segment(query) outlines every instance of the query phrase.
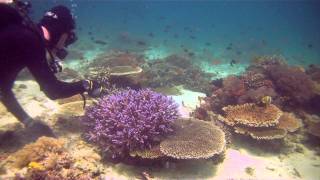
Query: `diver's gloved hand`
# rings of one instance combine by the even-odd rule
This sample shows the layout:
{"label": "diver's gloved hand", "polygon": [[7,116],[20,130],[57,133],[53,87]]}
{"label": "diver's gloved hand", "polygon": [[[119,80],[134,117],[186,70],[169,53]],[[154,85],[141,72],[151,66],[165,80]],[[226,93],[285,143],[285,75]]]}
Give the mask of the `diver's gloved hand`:
{"label": "diver's gloved hand", "polygon": [[61,72],[63,68],[62,63],[59,59],[55,59],[50,62],[50,67],[52,71],[52,72],[56,73]]}
{"label": "diver's gloved hand", "polygon": [[96,81],[88,80],[84,80],[83,82],[83,86],[86,92],[88,92],[88,95],[91,97],[99,97],[101,94],[103,89],[101,85],[101,84]]}

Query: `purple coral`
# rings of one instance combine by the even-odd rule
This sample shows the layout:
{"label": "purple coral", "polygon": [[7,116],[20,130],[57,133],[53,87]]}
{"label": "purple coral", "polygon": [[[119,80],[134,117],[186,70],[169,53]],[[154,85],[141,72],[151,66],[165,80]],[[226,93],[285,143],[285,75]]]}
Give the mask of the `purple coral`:
{"label": "purple coral", "polygon": [[149,148],[154,144],[160,141],[160,138],[172,131],[172,122],[178,118],[178,106],[172,99],[158,93],[154,92],[149,89],[144,89],[142,90],[127,90],[118,92],[104,97],[96,104],[87,108],[83,121],[87,128],[87,132],[86,134],[90,141],[97,143],[104,151],[111,151],[115,155],[122,155],[132,150]]}

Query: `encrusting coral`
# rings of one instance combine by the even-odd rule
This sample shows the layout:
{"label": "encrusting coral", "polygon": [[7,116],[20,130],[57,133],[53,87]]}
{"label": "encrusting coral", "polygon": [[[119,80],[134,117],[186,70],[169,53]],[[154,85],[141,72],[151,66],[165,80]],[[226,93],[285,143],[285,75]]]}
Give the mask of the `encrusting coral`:
{"label": "encrusting coral", "polygon": [[226,114],[226,124],[231,125],[240,124],[245,125],[251,127],[266,127],[273,126],[279,122],[279,119],[282,114],[282,111],[274,105],[271,104],[267,106],[260,107],[253,103],[249,103],[241,105],[229,106],[223,108]]}
{"label": "encrusting coral", "polygon": [[206,159],[222,153],[224,151],[226,144],[225,134],[220,128],[216,126],[211,123],[195,119],[178,119],[174,124],[174,128],[175,132],[173,135],[169,136],[164,140],[160,144],[160,148],[161,152],[167,156],[177,159]]}
{"label": "encrusting coral", "polygon": [[111,152],[112,156],[115,157],[119,155],[128,155],[129,151],[139,150],[150,148],[168,134],[173,131],[172,124],[178,117],[178,106],[172,99],[163,95],[150,90],[151,89],[133,90],[128,89],[104,97],[97,103],[87,108],[85,115],[82,119],[87,131],[86,134],[89,140],[99,145],[102,150]]}

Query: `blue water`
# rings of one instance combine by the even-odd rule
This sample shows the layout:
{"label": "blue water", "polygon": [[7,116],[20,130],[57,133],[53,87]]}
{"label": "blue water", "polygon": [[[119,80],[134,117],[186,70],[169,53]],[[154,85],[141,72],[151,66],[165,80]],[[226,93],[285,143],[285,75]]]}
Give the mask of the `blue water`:
{"label": "blue water", "polygon": [[[291,64],[306,65],[313,63],[320,63],[320,1],[199,1],[82,1],[48,1],[44,3],[40,0],[32,1],[34,10],[33,17],[38,20],[45,10],[56,4],[64,4],[70,7],[77,18],[77,26],[80,39],[77,43],[91,44],[92,38],[108,42],[107,49],[116,49],[143,52],[151,49],[155,51],[165,51],[165,54],[184,54],[186,49],[194,54],[194,61],[207,61],[218,60],[222,62],[229,62],[232,58],[245,64],[249,62],[253,55],[283,55]],[[138,40],[147,44],[142,47],[136,44]],[[102,48],[93,43],[91,48]],[[128,38],[124,41],[121,36]]]}

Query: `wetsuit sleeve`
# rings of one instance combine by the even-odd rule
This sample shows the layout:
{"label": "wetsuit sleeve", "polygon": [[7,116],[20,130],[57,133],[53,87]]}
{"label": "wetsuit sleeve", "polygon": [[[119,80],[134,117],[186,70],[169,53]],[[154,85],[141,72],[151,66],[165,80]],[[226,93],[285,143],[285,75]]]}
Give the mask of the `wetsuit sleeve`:
{"label": "wetsuit sleeve", "polygon": [[83,93],[85,90],[83,86],[81,81],[70,83],[59,81],[49,67],[46,60],[46,54],[44,46],[40,38],[36,35],[28,33],[27,37],[29,37],[25,43],[26,48],[25,55],[26,65],[29,70],[39,84],[42,91],[51,99],[56,99],[69,97],[78,94]]}

